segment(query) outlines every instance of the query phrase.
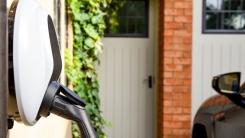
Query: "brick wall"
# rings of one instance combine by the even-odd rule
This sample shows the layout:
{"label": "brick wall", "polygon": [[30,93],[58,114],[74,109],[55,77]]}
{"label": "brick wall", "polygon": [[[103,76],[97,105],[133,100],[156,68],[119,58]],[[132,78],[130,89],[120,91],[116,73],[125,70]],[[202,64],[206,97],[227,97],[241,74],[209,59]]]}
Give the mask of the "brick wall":
{"label": "brick wall", "polygon": [[191,131],[191,80],[192,48],[192,0],[160,0],[159,33],[159,66],[158,89],[158,138],[189,138]]}

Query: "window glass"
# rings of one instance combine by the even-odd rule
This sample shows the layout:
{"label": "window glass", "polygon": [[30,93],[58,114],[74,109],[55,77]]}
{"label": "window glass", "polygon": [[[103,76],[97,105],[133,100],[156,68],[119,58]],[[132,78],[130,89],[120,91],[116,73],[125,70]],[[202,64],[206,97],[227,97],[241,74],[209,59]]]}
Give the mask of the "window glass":
{"label": "window glass", "polygon": [[203,13],[203,32],[206,33],[240,33],[245,32],[245,0],[204,0],[204,5],[205,7]]}
{"label": "window glass", "polygon": [[148,0],[112,0],[112,2],[109,6],[109,10],[105,12],[107,13],[107,14],[105,18],[106,25],[107,27],[105,31],[105,36],[129,37],[147,37],[148,35]]}

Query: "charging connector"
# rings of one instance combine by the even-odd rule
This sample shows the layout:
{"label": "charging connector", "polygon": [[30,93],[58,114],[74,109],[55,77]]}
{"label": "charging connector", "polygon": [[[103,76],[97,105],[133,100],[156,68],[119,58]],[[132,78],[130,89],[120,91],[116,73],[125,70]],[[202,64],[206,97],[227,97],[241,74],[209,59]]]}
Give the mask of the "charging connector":
{"label": "charging connector", "polygon": [[97,138],[97,136],[89,117],[85,107],[86,103],[77,95],[69,89],[66,87],[62,85],[57,82],[53,81],[49,86],[47,90],[43,99],[39,113],[41,116],[46,117],[51,113],[52,113],[63,118],[71,120],[76,122],[79,128],[80,132],[82,138]]}

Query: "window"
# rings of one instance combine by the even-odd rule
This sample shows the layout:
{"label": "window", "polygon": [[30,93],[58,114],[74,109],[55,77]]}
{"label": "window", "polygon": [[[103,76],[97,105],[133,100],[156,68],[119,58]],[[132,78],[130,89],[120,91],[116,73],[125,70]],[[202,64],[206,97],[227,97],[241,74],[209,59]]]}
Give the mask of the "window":
{"label": "window", "polygon": [[105,20],[107,28],[106,28],[105,32],[105,36],[108,37],[148,37],[148,0],[112,0],[112,3],[108,6],[110,6],[106,12],[107,12],[107,14]]}
{"label": "window", "polygon": [[203,3],[203,33],[235,33],[233,34],[245,33],[245,0],[204,0]]}

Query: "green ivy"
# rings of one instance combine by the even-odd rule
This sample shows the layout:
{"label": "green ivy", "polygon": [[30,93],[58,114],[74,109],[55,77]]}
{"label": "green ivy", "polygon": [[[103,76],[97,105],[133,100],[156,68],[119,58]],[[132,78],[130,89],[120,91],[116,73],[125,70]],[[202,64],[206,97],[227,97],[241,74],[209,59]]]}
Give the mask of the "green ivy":
{"label": "green ivy", "polygon": [[[103,46],[101,39],[104,34],[104,29],[106,28],[104,20],[105,13],[100,9],[104,9],[110,1],[106,0],[67,0],[67,8],[71,11],[72,15],[73,31],[73,55],[70,55],[67,49],[65,52],[65,71],[67,76],[69,80],[73,85],[74,90],[81,98],[85,100],[87,104],[86,108],[91,119],[96,132],[99,138],[105,138],[107,137],[103,131],[104,125],[112,125],[106,122],[101,115],[100,107],[99,88],[99,81],[98,77],[97,72],[94,65],[96,61],[99,61],[98,54],[102,52]],[[72,125],[73,137],[78,138],[79,136],[79,132],[77,127],[74,122]],[[71,58],[73,56],[73,61]]]}

